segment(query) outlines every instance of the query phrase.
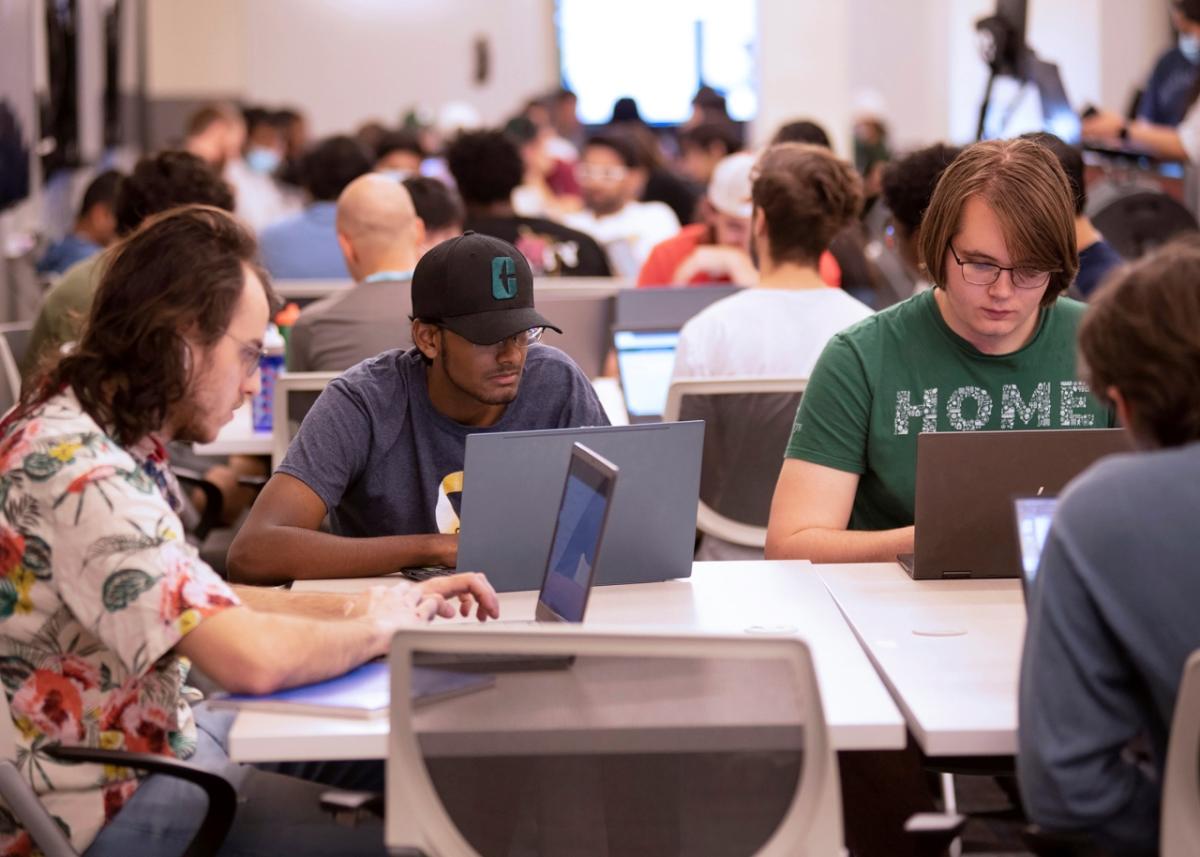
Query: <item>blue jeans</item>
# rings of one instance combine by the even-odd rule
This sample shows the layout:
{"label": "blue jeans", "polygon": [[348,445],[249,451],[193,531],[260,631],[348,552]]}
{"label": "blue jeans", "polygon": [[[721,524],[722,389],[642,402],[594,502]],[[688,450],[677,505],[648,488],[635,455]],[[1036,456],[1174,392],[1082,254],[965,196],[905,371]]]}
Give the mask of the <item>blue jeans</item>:
{"label": "blue jeans", "polygon": [[[225,749],[226,737],[233,718],[233,712],[214,712],[201,705],[195,709],[199,743],[190,763],[228,777],[239,793],[236,818],[219,854],[243,856],[258,855],[385,855],[382,820],[371,818],[354,827],[340,826],[319,808],[319,795],[330,787],[383,791],[384,767],[381,761],[275,764],[259,768],[231,762]],[[136,853],[145,857],[177,857],[195,832],[207,808],[207,801],[200,787],[166,775],[152,775],[143,780],[134,795],[87,849],[84,857],[122,857]]]}

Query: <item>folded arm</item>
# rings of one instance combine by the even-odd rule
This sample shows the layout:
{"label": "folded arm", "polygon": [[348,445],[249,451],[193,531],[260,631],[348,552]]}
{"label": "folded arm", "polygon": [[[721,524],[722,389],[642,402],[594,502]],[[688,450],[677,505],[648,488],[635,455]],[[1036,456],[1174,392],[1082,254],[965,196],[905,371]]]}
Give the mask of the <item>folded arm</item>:
{"label": "folded arm", "polygon": [[317,494],[301,480],[284,473],[275,473],[267,483],[230,548],[228,560],[231,580],[256,584],[276,584],[298,579],[364,577],[388,574],[409,566],[436,565],[455,566],[457,557],[457,536],[434,534],[349,538],[319,531],[319,527],[326,514],[325,504]]}

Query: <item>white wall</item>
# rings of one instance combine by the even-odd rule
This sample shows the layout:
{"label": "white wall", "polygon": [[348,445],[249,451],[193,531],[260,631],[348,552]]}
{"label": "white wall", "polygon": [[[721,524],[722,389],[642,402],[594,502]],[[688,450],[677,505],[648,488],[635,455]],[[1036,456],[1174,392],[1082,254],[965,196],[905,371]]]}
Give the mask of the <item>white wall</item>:
{"label": "white wall", "polygon": [[[155,98],[234,97],[270,105],[296,105],[306,110],[315,135],[347,131],[372,118],[393,124],[407,108],[416,106],[434,110],[452,99],[472,104],[487,122],[498,122],[512,113],[527,97],[548,90],[558,79],[551,0],[219,0],[150,0],[149,92]],[[475,38],[487,37],[491,56],[491,78],[481,87],[473,81]]]}
{"label": "white wall", "polygon": [[[863,90],[876,91],[887,107],[894,145],[903,149],[943,138],[963,143],[974,138],[987,72],[978,50],[974,22],[994,12],[995,0],[844,0],[834,3],[817,0],[759,0],[761,26],[759,63],[764,119],[756,129],[756,140],[768,137],[780,114],[813,116],[844,140],[854,97]],[[1156,57],[1170,44],[1165,4],[1150,0],[1030,0],[1027,39],[1038,55],[1059,65],[1068,95],[1076,107],[1091,103],[1123,111],[1133,90],[1143,82]]]}
{"label": "white wall", "polygon": [[[450,100],[467,100],[491,123],[505,118],[527,97],[557,83],[552,0],[193,0],[150,0],[150,95],[163,98],[232,96],[268,103],[296,103],[307,109],[317,135],[349,129],[372,117],[391,123],[412,105],[433,109]],[[760,112],[753,138],[765,140],[780,122],[805,114],[828,126],[838,150],[846,154],[853,100],[857,92],[868,88],[881,94],[891,117],[894,141],[901,147],[947,138],[962,142],[972,139],[987,73],[978,52],[973,21],[992,12],[995,0],[738,0],[758,3]],[[1169,39],[1165,4],[1157,0],[1030,0],[1028,41],[1041,56],[1059,63],[1069,96],[1076,105],[1090,102],[1121,110]],[[472,82],[473,42],[477,35],[488,36],[492,57],[492,79],[482,88]]]}

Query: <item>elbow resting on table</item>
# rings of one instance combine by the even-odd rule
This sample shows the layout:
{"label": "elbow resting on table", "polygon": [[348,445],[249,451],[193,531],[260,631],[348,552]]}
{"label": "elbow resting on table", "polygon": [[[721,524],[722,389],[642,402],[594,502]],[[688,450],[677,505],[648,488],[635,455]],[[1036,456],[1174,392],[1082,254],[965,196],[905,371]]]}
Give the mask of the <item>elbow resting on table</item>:
{"label": "elbow resting on table", "polygon": [[[264,538],[262,533],[248,522],[234,538],[227,553],[227,567],[229,580],[233,582],[257,585],[276,585],[290,583],[294,578],[279,567],[277,553],[270,550],[270,538]],[[276,561],[272,561],[273,555]]]}

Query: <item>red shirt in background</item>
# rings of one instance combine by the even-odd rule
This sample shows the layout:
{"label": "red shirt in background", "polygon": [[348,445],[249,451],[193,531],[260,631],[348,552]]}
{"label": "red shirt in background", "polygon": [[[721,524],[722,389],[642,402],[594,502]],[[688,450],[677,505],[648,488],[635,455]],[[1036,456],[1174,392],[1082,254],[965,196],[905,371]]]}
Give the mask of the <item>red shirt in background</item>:
{"label": "red shirt in background", "polygon": [[[714,277],[706,272],[698,272],[685,284],[676,283],[674,276],[677,269],[698,247],[711,242],[710,229],[706,224],[692,224],[683,227],[679,233],[655,246],[640,270],[636,285],[640,288],[662,287],[674,285],[699,285],[730,282],[729,278],[724,276]],[[832,254],[825,250],[820,257],[818,268],[822,280],[831,287],[841,287],[841,269]]]}

